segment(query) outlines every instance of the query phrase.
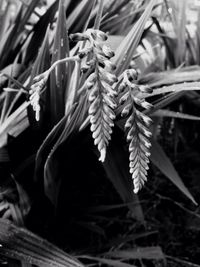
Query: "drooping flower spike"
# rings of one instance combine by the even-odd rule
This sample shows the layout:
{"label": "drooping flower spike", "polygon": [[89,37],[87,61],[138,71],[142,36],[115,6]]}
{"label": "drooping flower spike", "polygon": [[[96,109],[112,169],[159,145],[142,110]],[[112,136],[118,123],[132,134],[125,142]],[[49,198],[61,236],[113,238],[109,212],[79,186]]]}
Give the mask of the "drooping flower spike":
{"label": "drooping flower spike", "polygon": [[97,147],[100,153],[99,161],[104,162],[106,155],[106,151],[110,138],[111,140],[112,129],[114,125],[115,114],[114,111],[117,105],[115,99],[117,93],[112,86],[117,80],[116,76],[111,72],[116,68],[110,59],[114,56],[114,52],[106,45],[105,45],[104,41],[107,40],[107,35],[103,32],[99,30],[88,29],[84,34],[75,34],[70,37],[74,40],[88,41],[87,45],[78,54],[85,55],[89,55],[84,64],[84,69],[87,65],[92,71],[85,83],[88,90],[89,111],[88,112],[89,116],[89,120],[91,125],[90,127],[94,141],[94,143]]}
{"label": "drooping flower spike", "polygon": [[151,146],[150,140],[151,134],[149,129],[152,121],[147,115],[145,115],[141,109],[149,109],[153,106],[144,100],[143,96],[142,98],[143,93],[151,93],[152,89],[147,86],[141,86],[136,84],[137,76],[137,72],[133,69],[124,71],[121,83],[118,88],[119,94],[119,103],[122,107],[121,116],[128,116],[125,125],[126,137],[129,144],[129,166],[130,172],[132,176],[134,188],[134,193],[138,193],[138,192],[142,187],[147,179],[147,171],[149,168],[149,158],[150,154],[149,150]]}

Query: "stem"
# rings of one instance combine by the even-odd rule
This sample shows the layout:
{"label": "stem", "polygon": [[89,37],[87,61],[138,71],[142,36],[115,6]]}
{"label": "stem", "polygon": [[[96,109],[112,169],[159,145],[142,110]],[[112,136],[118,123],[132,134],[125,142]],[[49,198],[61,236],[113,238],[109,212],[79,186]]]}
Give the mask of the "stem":
{"label": "stem", "polygon": [[55,61],[51,67],[47,70],[48,74],[49,74],[54,70],[57,65],[67,62],[71,61],[75,61],[79,62],[80,60],[79,56],[74,56],[72,57],[68,57]]}
{"label": "stem", "polygon": [[[51,72],[55,69],[57,65],[71,61],[80,62],[81,60],[79,56],[75,56],[71,57],[67,57],[56,61],[51,65],[51,67],[42,73],[38,75],[33,79],[37,82],[41,80],[41,78],[43,79],[47,79]],[[44,77],[41,77],[42,76]]]}

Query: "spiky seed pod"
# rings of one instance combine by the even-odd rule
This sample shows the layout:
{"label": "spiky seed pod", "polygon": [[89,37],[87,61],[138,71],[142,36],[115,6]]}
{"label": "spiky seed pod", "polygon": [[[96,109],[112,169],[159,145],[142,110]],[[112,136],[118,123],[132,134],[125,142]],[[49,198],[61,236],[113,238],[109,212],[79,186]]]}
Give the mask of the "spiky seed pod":
{"label": "spiky seed pod", "polygon": [[[111,87],[117,80],[116,76],[111,72],[115,69],[115,65],[109,59],[114,56],[114,52],[107,46],[103,42],[107,39],[107,35],[103,32],[98,30],[89,29],[84,33],[84,37],[89,41],[83,50],[81,50],[81,53],[89,54],[88,58],[84,64],[91,67],[92,72],[86,81],[85,86],[88,90],[89,112],[88,110],[91,127],[90,127],[94,141],[94,143],[97,147],[100,153],[100,161],[104,162],[106,155],[106,149],[108,145],[111,138],[112,128],[114,124],[115,115],[114,110],[116,107],[116,100],[115,102],[116,91]],[[80,39],[83,38],[77,35]]]}
{"label": "spiky seed pod", "polygon": [[125,130],[127,134],[127,140],[129,143],[129,164],[130,172],[132,176],[134,188],[134,193],[137,193],[142,187],[147,179],[147,173],[150,153],[149,150],[151,146],[150,140],[151,134],[149,128],[152,121],[150,118],[141,111],[141,108],[147,109],[151,108],[151,104],[145,101],[141,93],[145,93],[152,92],[148,86],[143,86],[141,87],[135,83],[137,78],[137,74],[135,70],[128,70],[123,73],[123,77],[121,83],[118,88],[119,92],[119,102],[122,106],[121,116],[128,116],[125,125]]}

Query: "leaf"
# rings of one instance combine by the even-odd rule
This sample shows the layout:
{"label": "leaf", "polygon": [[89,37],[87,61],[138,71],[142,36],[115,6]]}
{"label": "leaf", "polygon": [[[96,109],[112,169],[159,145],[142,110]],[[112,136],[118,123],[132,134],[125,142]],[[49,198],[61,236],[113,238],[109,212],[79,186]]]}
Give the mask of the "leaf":
{"label": "leaf", "polygon": [[81,258],[92,260],[96,261],[100,263],[105,264],[108,266],[119,267],[136,267],[135,265],[122,262],[118,260],[109,259],[97,257],[85,256],[81,256]]}
{"label": "leaf", "polygon": [[175,93],[171,93],[166,96],[166,95],[160,98],[154,105],[152,109],[151,109],[147,112],[145,112],[149,115],[157,110],[167,106],[168,105],[172,103],[178,99],[182,96],[183,96],[185,92],[183,91],[181,92]]}
{"label": "leaf", "polygon": [[185,83],[181,83],[168,86],[165,86],[155,89],[152,94],[145,95],[145,98],[151,97],[157,95],[163,94],[171,92],[182,93],[184,93],[184,91],[199,90],[200,90],[200,82],[183,82]]}
{"label": "leaf", "polygon": [[141,37],[144,30],[145,25],[151,13],[153,7],[155,3],[155,0],[151,0],[143,13],[139,19],[133,26],[132,28],[121,43],[119,47],[117,48],[115,57],[113,59],[115,64],[117,65],[116,74],[117,75],[121,74],[124,70],[128,68],[129,65],[133,55],[139,43]]}
{"label": "leaf", "polygon": [[59,178],[57,174],[58,170],[56,169],[54,164],[55,164],[57,159],[57,155],[56,153],[63,143],[64,142],[69,139],[70,136],[77,134],[87,112],[87,100],[86,98],[82,98],[78,104],[71,116],[71,112],[64,117],[65,118],[64,123],[64,128],[62,132],[51,149],[51,150],[46,160],[44,167],[44,178],[45,192],[54,205],[56,205],[57,201],[57,195],[59,187]]}
{"label": "leaf", "polygon": [[58,169],[55,168],[56,156],[56,152],[59,147],[68,139],[70,135],[77,133],[79,130],[80,126],[85,119],[85,117],[87,114],[88,107],[87,106],[87,98],[83,96],[79,101],[79,103],[73,106],[69,111],[52,130],[48,135],[38,151],[36,159],[36,171],[35,173],[36,179],[44,179],[45,188],[45,192],[49,199],[56,205],[57,198],[57,194],[59,187],[59,178],[57,175]]}
{"label": "leaf", "polygon": [[198,13],[196,26],[197,28],[195,32],[195,40],[194,38],[195,44],[195,56],[196,64],[199,65],[200,63],[200,9],[198,9]]}
{"label": "leaf", "polygon": [[52,244],[29,231],[23,228],[19,228],[12,223],[7,220],[0,219],[0,240],[1,244],[0,249],[0,255],[7,258],[22,260],[28,263],[43,267],[55,266],[56,267],[83,267],[83,265],[73,257],[64,252]]}
{"label": "leaf", "polygon": [[173,39],[169,36],[167,34],[163,28],[162,28],[161,24],[157,18],[153,16],[152,19],[155,25],[156,26],[160,36],[162,39],[165,47],[166,53],[166,59],[165,59],[168,65],[172,68],[176,67],[175,66],[175,57],[174,50],[170,48],[173,46],[174,46],[174,39]]}
{"label": "leaf", "polygon": [[27,108],[29,104],[29,102],[25,102],[15,110],[2,124],[0,128],[0,148],[6,145],[7,143],[7,135],[9,134],[13,136],[17,136],[29,126],[29,123],[27,115]]}
{"label": "leaf", "polygon": [[106,247],[110,248],[116,247],[114,248],[121,246],[123,243],[123,245],[131,241],[135,241],[139,239],[143,239],[144,237],[144,240],[150,236],[153,235],[158,234],[158,231],[152,231],[150,232],[145,232],[137,234],[132,234],[124,236],[119,236],[110,240],[106,245]]}
{"label": "leaf", "polygon": [[86,24],[88,24],[88,17],[90,17],[90,13],[93,7],[95,0],[82,0],[71,13],[69,16],[67,20],[67,24],[70,31],[71,32],[75,33],[76,32],[80,32],[84,29],[85,29]]}
{"label": "leaf", "polygon": [[25,52],[26,52],[24,61],[23,61],[26,66],[30,61],[32,59],[38,54],[38,51],[44,39],[45,34],[47,31],[48,25],[51,25],[53,22],[55,14],[57,10],[58,5],[58,1],[55,1],[48,9],[44,14],[44,15],[40,17],[39,21],[35,24],[32,31],[33,31],[32,37],[31,38],[29,42]]}
{"label": "leaf", "polygon": [[[0,45],[0,54],[1,58],[0,65],[0,70],[8,65],[6,61],[7,61],[7,57],[8,58],[11,51],[11,49],[14,45],[14,41],[15,42],[17,38],[16,37],[16,33],[20,23],[20,21],[22,17],[22,9],[21,7],[16,17],[15,22],[14,24],[10,26],[8,30],[6,32],[1,40]],[[7,48],[9,47],[10,49]]]}
{"label": "leaf", "polygon": [[140,77],[138,82],[142,84],[148,84],[149,86],[158,88],[164,85],[169,85],[186,82],[190,82],[199,81],[200,79],[200,67],[198,66],[190,66],[188,67],[183,67],[180,69],[174,69],[167,71],[159,72],[149,73]]}
{"label": "leaf", "polygon": [[150,247],[138,247],[134,249],[120,250],[113,251],[106,253],[106,256],[117,258],[126,259],[146,259],[165,260],[165,257],[160,247],[158,246],[154,246]]}
{"label": "leaf", "polygon": [[152,116],[161,117],[170,117],[182,119],[193,120],[198,120],[196,121],[200,120],[200,117],[187,114],[179,112],[177,112],[169,110],[160,109],[158,110],[153,113],[152,112]]}
{"label": "leaf", "polygon": [[74,103],[77,96],[77,93],[80,81],[80,62],[75,62],[75,64],[74,68],[72,72],[72,75],[73,79],[71,78],[68,83],[69,85],[69,90],[66,91],[65,100],[66,98],[65,105],[65,114],[69,114],[68,113],[71,109]]}
{"label": "leaf", "polygon": [[38,4],[40,0],[34,0],[36,1],[31,1],[29,5],[27,6],[25,12],[24,10],[24,6],[22,5],[16,17],[14,24],[10,26],[9,33],[4,41],[3,44],[4,42],[3,48],[1,45],[0,52],[1,58],[0,65],[0,69],[1,69],[9,63],[6,62],[12,61],[15,57],[23,43],[21,39],[23,34],[23,32],[28,21],[35,8]]}
{"label": "leaf", "polygon": [[[4,11],[3,9],[0,5],[0,39],[1,41],[2,37],[6,30],[9,24],[9,20],[10,10],[11,2],[7,2],[5,9]],[[2,4],[3,6],[3,1]]]}
{"label": "leaf", "polygon": [[101,22],[104,6],[104,0],[100,0],[98,4],[98,8],[94,24],[94,27],[92,28],[96,29],[100,29]]}
{"label": "leaf", "polygon": [[49,28],[47,28],[46,34],[45,34],[43,42],[39,52],[33,66],[31,73],[30,83],[29,87],[32,84],[33,80],[33,78],[46,70],[50,67],[50,56],[49,49],[50,51],[48,36],[49,32]]}
{"label": "leaf", "polygon": [[185,61],[186,45],[186,10],[187,4],[186,0],[178,1],[173,0],[172,2],[171,0],[172,12],[172,21],[177,40],[176,43],[175,52],[174,50],[175,57],[175,61],[177,67]]}
{"label": "leaf", "polygon": [[177,186],[179,190],[183,192],[196,206],[197,204],[197,203],[189,191],[184,184],[182,180],[177,172],[174,167],[172,163],[156,140],[152,139],[151,158],[151,160],[156,167],[168,178]]}
{"label": "leaf", "polygon": [[[14,107],[14,106],[19,99],[22,94],[22,91],[20,90],[15,91],[17,92],[7,91],[6,92],[6,93],[2,109],[1,114],[0,120],[0,124],[2,124],[10,114],[12,110]],[[3,88],[5,89],[3,90],[8,89],[12,90],[12,88]]]}
{"label": "leaf", "polygon": [[[143,223],[144,223],[144,215],[137,196],[132,192],[133,188],[132,180],[128,170],[129,170],[129,165],[128,167],[129,162],[128,157],[128,151],[125,151],[123,147],[118,145],[120,144],[118,143],[122,144],[122,140],[120,143],[120,137],[116,135],[116,131],[120,129],[114,129],[114,133],[113,133],[111,142],[107,150],[107,154],[105,162],[104,161],[103,166],[107,175],[107,176],[110,180],[123,201],[123,202],[127,203],[127,205],[132,213],[133,216],[139,221]],[[138,203],[135,205],[128,205],[128,203]]]}
{"label": "leaf", "polygon": [[[119,15],[119,13],[116,9],[116,13],[112,16],[112,15],[102,21],[102,22],[101,28],[104,32],[109,31],[112,35],[114,31],[114,33],[118,33],[124,34],[126,28],[127,29],[133,22],[133,20],[137,19],[137,15],[143,12],[145,8],[144,7],[144,6],[140,8],[134,9],[134,3],[129,2],[129,5],[127,3],[124,7],[126,12],[121,12]],[[108,13],[110,16],[110,11],[108,8]],[[131,10],[130,10],[129,6],[130,4],[131,6]]]}
{"label": "leaf", "polygon": [[[44,170],[44,166],[48,156],[50,153],[52,148],[56,143],[63,131],[65,127],[66,123],[66,115],[60,120],[58,124],[53,127],[53,128],[49,133],[41,145],[37,152],[36,159],[35,176],[35,178],[38,182],[38,180],[43,179]],[[72,112],[74,110],[73,108]]]}
{"label": "leaf", "polygon": [[[69,68],[69,64],[59,64],[54,71],[51,72],[50,77],[50,100],[51,122],[53,126],[63,117],[65,109],[65,101],[66,89],[68,77],[70,73]],[[68,31],[66,22],[65,11],[65,7],[64,0],[60,0],[59,4],[58,17],[55,34],[52,55],[52,65],[56,61],[65,57],[69,56],[69,48]],[[65,74],[68,73],[68,75]]]}

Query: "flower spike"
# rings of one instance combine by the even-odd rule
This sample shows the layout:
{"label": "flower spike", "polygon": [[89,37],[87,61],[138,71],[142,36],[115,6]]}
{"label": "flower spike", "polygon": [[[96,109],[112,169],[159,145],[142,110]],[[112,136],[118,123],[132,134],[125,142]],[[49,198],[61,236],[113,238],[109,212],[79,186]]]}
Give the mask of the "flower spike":
{"label": "flower spike", "polygon": [[[94,140],[94,143],[97,147],[100,153],[99,161],[104,162],[106,155],[106,150],[108,145],[111,138],[112,129],[114,125],[115,114],[114,111],[117,105],[115,100],[116,92],[112,86],[117,80],[116,76],[112,73],[116,66],[109,59],[114,56],[114,52],[103,42],[107,39],[107,35],[103,32],[99,30],[89,29],[84,33],[84,37],[87,42],[85,46],[81,51],[82,54],[88,55],[88,59],[86,56],[84,59],[84,65],[82,65],[82,69],[87,69],[88,65],[91,73],[85,83],[86,87],[88,91],[89,111],[89,120],[91,125],[90,129]],[[78,33],[80,40],[83,40],[83,37]]]}
{"label": "flower spike", "polygon": [[152,121],[150,118],[141,111],[141,108],[146,109],[150,109],[151,105],[142,97],[142,93],[148,93],[152,90],[147,86],[141,86],[136,84],[137,74],[135,70],[131,69],[127,70],[123,73],[123,77],[121,83],[118,88],[119,92],[119,103],[122,107],[121,116],[128,116],[125,125],[125,130],[127,134],[127,140],[129,143],[129,166],[130,172],[132,176],[134,188],[134,193],[138,193],[138,192],[142,187],[147,179],[147,173],[150,153],[149,150],[151,146],[150,140],[151,134],[149,128]]}

